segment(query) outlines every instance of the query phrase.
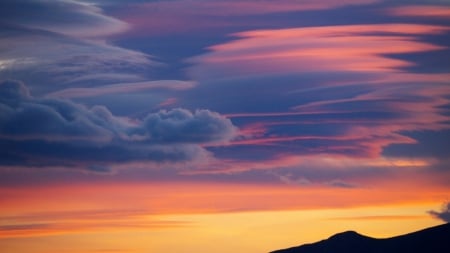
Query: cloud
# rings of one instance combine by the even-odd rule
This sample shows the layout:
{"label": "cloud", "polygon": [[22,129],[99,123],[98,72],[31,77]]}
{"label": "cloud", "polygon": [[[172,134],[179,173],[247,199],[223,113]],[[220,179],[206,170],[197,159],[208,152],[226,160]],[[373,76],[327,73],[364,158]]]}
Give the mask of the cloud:
{"label": "cloud", "polygon": [[91,210],[69,211],[64,210],[48,212],[23,213],[7,217],[8,221],[0,226],[0,238],[30,237],[54,234],[79,233],[81,231],[93,231],[105,229],[116,229],[120,230],[125,228],[134,230],[145,229],[158,229],[178,227],[184,227],[191,226],[193,222],[178,220],[164,220],[153,218],[148,219],[149,211],[136,209],[89,209]]}
{"label": "cloud", "polygon": [[[325,0],[321,1],[311,0],[262,0],[258,1],[248,0],[220,0],[216,1],[202,0],[175,0],[171,1],[135,1],[126,9],[117,11],[116,14],[122,19],[133,25],[132,30],[139,31],[145,31],[146,34],[150,33],[155,35],[168,34],[177,34],[194,31],[212,31],[223,28],[229,29],[231,27],[237,28],[241,30],[243,26],[248,26],[253,27],[257,24],[264,24],[272,26],[275,22],[265,22],[266,19],[270,19],[269,15],[276,15],[276,23],[278,24],[282,19],[278,14],[282,13],[287,14],[295,12],[302,12],[318,10],[328,10],[348,6],[353,6],[373,4],[381,1],[378,0]],[[258,16],[265,16],[258,20],[252,17]]]}
{"label": "cloud", "polygon": [[130,93],[147,91],[150,90],[184,90],[193,88],[195,86],[195,82],[191,81],[169,80],[158,80],[156,81],[150,81],[130,83],[125,83],[106,85],[100,87],[88,88],[70,88],[58,91],[48,94],[49,97],[71,98],[82,97],[88,97],[105,95],[110,94]]}
{"label": "cloud", "polygon": [[151,114],[146,117],[139,128],[134,128],[132,132],[134,137],[134,135],[143,136],[153,142],[172,143],[219,143],[232,139],[236,132],[230,120],[226,119],[217,113],[211,112],[207,110],[197,110],[194,114],[187,110],[178,109],[168,111],[163,110],[156,114]]}
{"label": "cloud", "polygon": [[3,0],[0,4],[0,19],[5,23],[29,28],[43,30],[78,37],[100,37],[122,32],[129,26],[124,22],[103,14],[101,9],[92,4],[89,4],[81,1],[67,0],[41,1],[43,0]]}
{"label": "cloud", "polygon": [[253,76],[259,73],[274,74],[310,73],[325,72],[329,73],[340,72],[375,74],[383,73],[383,75],[394,73],[403,68],[411,66],[410,62],[382,55],[390,55],[429,51],[444,49],[444,47],[414,40],[415,36],[431,34],[442,34],[450,29],[444,26],[402,24],[389,24],[375,25],[353,25],[331,26],[247,31],[235,34],[239,39],[230,42],[210,47],[211,52],[191,59],[191,63],[198,64],[191,68],[191,75],[200,80],[215,80],[241,76]]}
{"label": "cloud", "polygon": [[16,79],[24,81],[33,89],[36,94],[43,94],[63,88],[76,86],[81,87],[100,85],[143,81],[149,78],[149,70],[157,64],[148,54],[115,46],[107,42],[108,37],[114,34],[123,32],[127,26],[124,22],[106,15],[99,8],[94,5],[78,1],[66,0],[47,1],[33,0],[21,0],[17,1],[7,0],[0,3],[0,63],[0,79]]}
{"label": "cloud", "polygon": [[19,28],[12,26],[3,26],[0,33],[0,48],[3,52],[0,56],[0,79],[18,79],[32,83],[34,88],[41,93],[76,85],[115,83],[119,81],[126,82],[134,82],[142,80],[145,76],[144,72],[154,64],[146,54],[109,45],[99,41],[89,40],[83,40],[51,32],[26,28]]}
{"label": "cloud", "polygon": [[4,147],[0,155],[2,165],[27,166],[57,166],[80,167],[98,172],[106,171],[109,166],[115,163],[148,162],[185,162],[204,159],[210,155],[203,145],[226,143],[237,135],[237,130],[229,119],[208,110],[197,110],[193,112],[180,108],[168,111],[164,110],[146,115],[142,120],[116,117],[105,106],[95,106],[91,108],[62,99],[33,97],[22,83],[14,81],[5,81],[0,84],[0,145]]}
{"label": "cloud", "polygon": [[410,5],[408,6],[402,6],[390,8],[387,10],[388,14],[396,16],[402,16],[421,17],[436,18],[445,19],[449,19],[450,15],[450,7],[446,6],[436,5]]}
{"label": "cloud", "polygon": [[333,180],[329,182],[327,182],[327,186],[328,185],[332,187],[343,188],[353,188],[357,187],[356,185],[349,183],[339,179],[335,179],[337,180]]}
{"label": "cloud", "polygon": [[439,211],[430,210],[428,213],[434,217],[443,221],[448,222],[446,223],[450,222],[450,202],[448,202],[443,205],[441,210]]}
{"label": "cloud", "polygon": [[[449,76],[447,72],[429,72],[421,68],[413,69],[413,66],[429,66],[431,70],[436,68],[433,62],[428,62],[429,53],[447,55],[449,50],[429,37],[446,36],[449,31],[449,26],[417,24],[394,23],[386,24],[344,25],[279,29],[252,30],[235,34],[236,39],[209,47],[210,51],[190,59],[193,64],[189,71],[191,78],[199,81],[195,89],[186,91],[182,101],[213,109],[224,113],[243,129],[258,124],[257,132],[231,142],[230,150],[235,149],[247,154],[262,152],[268,157],[291,155],[307,156],[319,153],[356,158],[379,158],[384,149],[394,144],[401,144],[405,151],[419,140],[409,133],[417,131],[442,131],[449,129],[447,108],[450,91],[448,84]],[[428,56],[411,59],[407,56],[416,54]]]}

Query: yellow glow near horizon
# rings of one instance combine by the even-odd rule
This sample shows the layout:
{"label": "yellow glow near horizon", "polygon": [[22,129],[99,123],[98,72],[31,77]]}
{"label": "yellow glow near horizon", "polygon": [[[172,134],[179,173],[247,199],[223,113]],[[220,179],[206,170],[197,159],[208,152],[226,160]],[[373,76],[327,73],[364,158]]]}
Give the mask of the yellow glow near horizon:
{"label": "yellow glow near horizon", "polygon": [[[45,235],[35,237],[13,238],[6,238],[0,239],[0,248],[10,253],[39,253],[62,252],[72,253],[97,252],[129,252],[144,253],[175,252],[179,253],[200,252],[211,252],[220,253],[237,252],[258,253],[313,242],[327,238],[336,233],[348,230],[355,230],[364,235],[375,237],[389,237],[421,229],[439,224],[440,222],[427,215],[426,211],[436,208],[439,203],[432,202],[347,208],[298,210],[286,211],[271,211],[195,214],[144,215],[138,218],[143,224],[149,221],[160,220],[186,222],[186,226],[178,226],[160,228],[156,227],[114,227],[107,229],[94,229],[90,231],[73,231],[65,234]],[[131,219],[130,224],[137,221]]]}

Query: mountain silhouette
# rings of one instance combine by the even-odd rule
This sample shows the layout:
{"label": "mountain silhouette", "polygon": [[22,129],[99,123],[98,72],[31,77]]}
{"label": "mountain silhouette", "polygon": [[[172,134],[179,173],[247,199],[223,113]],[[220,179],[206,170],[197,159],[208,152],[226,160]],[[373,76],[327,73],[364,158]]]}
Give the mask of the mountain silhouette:
{"label": "mountain silhouette", "polygon": [[327,239],[314,243],[291,248],[274,251],[270,253],[401,253],[439,253],[450,252],[450,223],[448,223],[415,232],[385,239],[378,239],[365,236],[353,231],[348,231],[334,235]]}

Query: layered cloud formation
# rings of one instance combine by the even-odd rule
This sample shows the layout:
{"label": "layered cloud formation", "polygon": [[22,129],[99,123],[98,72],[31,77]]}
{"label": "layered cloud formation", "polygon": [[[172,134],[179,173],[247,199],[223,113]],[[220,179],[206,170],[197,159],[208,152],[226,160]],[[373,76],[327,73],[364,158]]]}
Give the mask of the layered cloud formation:
{"label": "layered cloud formation", "polygon": [[[394,24],[378,25],[350,25],[250,31],[237,34],[238,39],[227,43],[210,47],[211,52],[192,59],[194,64],[190,71],[193,78],[201,82],[190,94],[197,104],[202,103],[216,110],[228,112],[229,116],[246,123],[244,127],[254,137],[234,142],[235,146],[250,146],[267,150],[267,146],[273,147],[273,152],[278,154],[305,155],[320,153],[359,157],[379,157],[385,147],[395,144],[415,144],[416,140],[404,133],[411,131],[441,131],[449,128],[444,108],[449,102],[446,96],[450,93],[448,86],[449,73],[416,72],[407,70],[418,63],[402,59],[401,55],[445,51],[446,47],[419,40],[419,36],[446,34],[449,28],[445,26]],[[196,94],[219,94],[224,99],[216,100]]]}
{"label": "layered cloud formation", "polygon": [[128,25],[122,21],[103,14],[102,10],[94,5],[72,0],[44,1],[37,0],[15,1],[6,1],[0,2],[0,49],[2,53],[0,57],[0,79],[19,79],[27,82],[38,95],[65,87],[78,86],[97,85],[122,82],[133,82],[145,80],[149,70],[154,64],[149,55],[139,52],[118,47],[108,43],[107,38],[112,35],[125,31]]}
{"label": "layered cloud formation", "polygon": [[208,110],[199,110],[192,112],[182,109],[176,109],[149,114],[141,120],[115,117],[106,107],[98,106],[90,108],[63,99],[37,98],[31,96],[28,90],[22,83],[13,81],[5,81],[0,84],[0,126],[2,151],[1,156],[1,165],[30,166],[61,166],[90,168],[95,170],[116,163],[139,162],[183,162],[204,159],[208,156],[208,152],[200,146],[210,144],[223,144],[231,140],[238,132],[229,119]]}

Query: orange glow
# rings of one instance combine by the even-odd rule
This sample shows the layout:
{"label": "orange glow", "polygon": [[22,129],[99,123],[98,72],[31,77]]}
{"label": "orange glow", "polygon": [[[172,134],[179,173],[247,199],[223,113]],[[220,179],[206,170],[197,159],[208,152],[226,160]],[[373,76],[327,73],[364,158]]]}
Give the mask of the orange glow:
{"label": "orange glow", "polygon": [[[64,219],[68,217],[93,218],[113,216],[139,216],[144,213],[159,214],[205,213],[232,212],[247,210],[281,210],[321,208],[373,205],[384,199],[385,203],[396,203],[408,200],[421,201],[433,200],[437,197],[445,196],[448,190],[446,186],[429,180],[421,179],[412,175],[401,182],[395,181],[394,177],[376,181],[377,188],[370,188],[338,189],[323,185],[314,185],[306,187],[294,187],[287,185],[258,185],[203,183],[154,183],[148,184],[132,183],[89,185],[43,186],[30,188],[2,189],[2,217],[15,216],[30,219],[37,215],[48,213],[50,218]],[[423,193],[414,191],[419,185],[426,186],[428,191]],[[392,193],[397,191],[402,192],[402,196],[397,196]],[[402,189],[393,189],[394,185],[402,185]],[[132,207],[131,210],[122,208],[125,206]],[[312,194],[316,198],[309,198]],[[349,165],[345,162],[342,166]]]}
{"label": "orange glow", "polygon": [[[355,229],[362,233],[377,237],[387,237],[440,223],[426,215],[426,211],[435,208],[448,192],[448,188],[417,181],[399,182],[393,182],[368,188],[340,189],[322,186],[306,187],[198,183],[136,184],[67,185],[11,189],[3,188],[0,230],[0,247],[11,253],[52,252],[57,249],[66,252],[148,252],[177,252],[182,249],[191,252],[219,252],[242,251],[256,253],[318,240],[344,230]],[[228,247],[221,246],[232,238],[234,243]],[[49,243],[36,244],[37,240]],[[178,243],[172,243],[175,237]],[[256,244],[251,238],[257,238]]]}

